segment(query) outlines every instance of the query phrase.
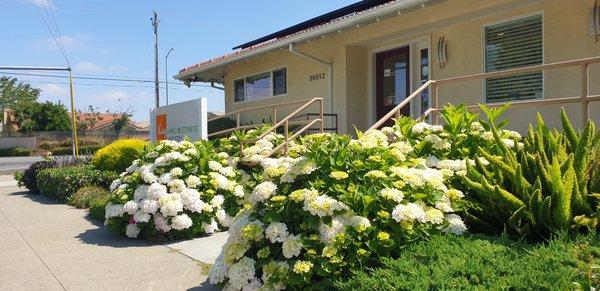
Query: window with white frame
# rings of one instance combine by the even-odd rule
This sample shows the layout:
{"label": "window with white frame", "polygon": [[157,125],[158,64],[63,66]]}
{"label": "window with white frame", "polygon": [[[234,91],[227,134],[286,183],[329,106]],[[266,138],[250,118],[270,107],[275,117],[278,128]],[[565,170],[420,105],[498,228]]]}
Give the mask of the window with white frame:
{"label": "window with white frame", "polygon": [[[543,48],[542,15],[534,15],[485,27],[485,66],[486,72],[500,71],[515,68],[543,64]],[[496,102],[542,98],[543,90],[543,72],[536,72],[503,77],[486,79],[485,84],[486,102]]]}
{"label": "window with white frame", "polygon": [[283,95],[287,93],[287,81],[286,68],[282,68],[258,74],[245,77],[234,81],[234,102],[238,102],[258,100],[280,95]]}

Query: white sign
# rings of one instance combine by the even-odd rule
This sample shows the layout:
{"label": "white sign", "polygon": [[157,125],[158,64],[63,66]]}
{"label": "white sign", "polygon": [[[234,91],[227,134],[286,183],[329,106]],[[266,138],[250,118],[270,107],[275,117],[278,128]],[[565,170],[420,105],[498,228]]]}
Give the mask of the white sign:
{"label": "white sign", "polygon": [[155,108],[150,111],[150,138],[153,143],[162,140],[168,140],[181,141],[188,137],[192,142],[201,139],[207,139],[207,106],[206,97],[197,99]]}

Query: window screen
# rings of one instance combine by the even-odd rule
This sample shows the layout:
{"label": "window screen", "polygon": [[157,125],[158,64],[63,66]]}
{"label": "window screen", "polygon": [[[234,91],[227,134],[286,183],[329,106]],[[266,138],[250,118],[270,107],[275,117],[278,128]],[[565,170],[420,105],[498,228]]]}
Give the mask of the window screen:
{"label": "window screen", "polygon": [[286,70],[284,67],[283,69],[275,70],[273,72],[273,96],[285,94],[287,93],[286,74]]}
{"label": "window screen", "polygon": [[[538,15],[486,27],[485,33],[486,55],[485,53],[486,71],[489,72],[542,64],[542,15]],[[491,78],[486,80],[486,97],[488,102],[493,102],[541,98],[543,87],[543,72],[537,72],[498,78]]]}

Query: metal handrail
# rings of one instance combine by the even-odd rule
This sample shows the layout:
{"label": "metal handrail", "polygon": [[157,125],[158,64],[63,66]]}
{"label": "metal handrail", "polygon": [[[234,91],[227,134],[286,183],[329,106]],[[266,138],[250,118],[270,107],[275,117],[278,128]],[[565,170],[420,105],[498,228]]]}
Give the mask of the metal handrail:
{"label": "metal handrail", "polygon": [[226,118],[230,116],[235,115],[236,126],[231,128],[208,134],[208,137],[211,137],[225,134],[244,129],[261,127],[264,123],[260,123],[255,125],[241,125],[241,114],[245,112],[253,111],[270,108],[272,109],[273,118],[273,122],[277,123],[277,109],[281,107],[287,107],[293,105],[300,104],[304,104],[313,100],[314,99],[307,99],[295,101],[277,103],[268,105],[256,106],[239,109],[215,116],[206,120],[210,122]]}
{"label": "metal handrail", "polygon": [[[528,107],[538,105],[567,104],[572,103],[580,103],[582,106],[582,120],[584,125],[589,118],[589,103],[595,101],[600,101],[600,95],[589,95],[589,65],[595,63],[600,63],[600,57],[588,58],[538,65],[492,72],[476,74],[428,81],[411,94],[368,129],[376,129],[383,125],[393,116],[399,117],[401,109],[408,104],[429,86],[431,86],[431,93],[433,101],[433,107],[428,108],[420,117],[423,120],[431,114],[436,114],[440,111],[438,95],[439,86],[454,83],[481,79],[490,78],[501,77],[518,74],[548,70],[563,68],[568,67],[581,66],[582,72],[582,91],[580,96],[543,99],[511,102],[511,107]],[[487,106],[494,107],[503,105],[509,102],[497,102]],[[468,109],[477,109],[478,105],[469,105]],[[439,115],[436,115],[436,119],[435,124],[439,123]]]}
{"label": "metal handrail", "polygon": [[[276,131],[280,126],[284,125],[284,141],[265,156],[266,157],[270,156],[282,147],[284,147],[286,153],[287,153],[289,144],[294,138],[301,134],[317,122],[321,123],[320,124],[320,132],[323,133],[324,126],[323,121],[324,113],[324,109],[323,98],[317,97],[310,100],[298,108],[281,120],[276,123],[258,137],[254,139],[244,140],[240,141],[240,154],[242,153],[243,149],[245,143],[255,142],[263,138],[269,134]],[[290,119],[294,118],[300,112],[307,108],[315,102],[319,102],[319,118],[311,120],[308,124],[296,132],[290,137],[289,132]]]}

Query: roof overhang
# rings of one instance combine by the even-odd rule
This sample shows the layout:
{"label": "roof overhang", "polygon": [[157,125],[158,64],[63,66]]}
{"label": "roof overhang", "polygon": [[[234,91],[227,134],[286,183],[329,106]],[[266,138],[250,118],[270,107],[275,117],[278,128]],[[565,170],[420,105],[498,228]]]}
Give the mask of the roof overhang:
{"label": "roof overhang", "polygon": [[213,82],[223,84],[227,67],[235,63],[268,53],[286,50],[290,44],[296,44],[326,37],[335,34],[340,34],[346,31],[358,28],[362,26],[406,13],[411,11],[420,9],[445,0],[398,0],[358,13],[354,15],[311,28],[283,38],[263,43],[244,49],[238,50],[230,54],[202,63],[184,68],[173,78],[180,80],[189,85],[192,82]]}

